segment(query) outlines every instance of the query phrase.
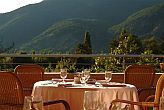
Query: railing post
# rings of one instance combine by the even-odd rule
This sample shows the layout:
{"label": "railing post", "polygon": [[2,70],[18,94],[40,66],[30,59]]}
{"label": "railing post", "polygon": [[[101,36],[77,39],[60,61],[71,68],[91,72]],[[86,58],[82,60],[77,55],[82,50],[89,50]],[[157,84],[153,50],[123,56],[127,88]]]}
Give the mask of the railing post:
{"label": "railing post", "polygon": [[122,65],[124,71],[125,68],[125,57],[123,55],[123,62]]}

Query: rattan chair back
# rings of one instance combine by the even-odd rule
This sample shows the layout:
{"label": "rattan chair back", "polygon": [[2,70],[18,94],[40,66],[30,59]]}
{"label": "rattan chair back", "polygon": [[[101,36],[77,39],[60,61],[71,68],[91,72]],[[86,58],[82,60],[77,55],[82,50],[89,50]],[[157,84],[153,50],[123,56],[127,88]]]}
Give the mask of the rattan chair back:
{"label": "rattan chair back", "polygon": [[23,91],[21,83],[17,76],[11,72],[0,72],[0,105],[7,104],[23,104]]}
{"label": "rattan chair back", "polygon": [[129,83],[134,85],[138,88],[142,88],[154,86],[153,85],[155,75],[155,71],[154,67],[153,67],[150,65],[131,65],[129,66],[125,69],[124,80],[125,83]]}
{"label": "rattan chair back", "polygon": [[23,86],[23,88],[32,88],[34,83],[38,81],[43,80],[44,69],[40,66],[35,64],[26,64],[24,65],[18,65],[15,69],[14,71],[17,75],[21,81]]}
{"label": "rattan chair back", "polygon": [[[160,98],[163,94],[162,93],[164,89],[164,74],[162,74],[158,80],[157,82],[155,96],[154,103],[157,103],[159,106],[160,100]],[[158,110],[158,109],[157,108],[157,110]]]}

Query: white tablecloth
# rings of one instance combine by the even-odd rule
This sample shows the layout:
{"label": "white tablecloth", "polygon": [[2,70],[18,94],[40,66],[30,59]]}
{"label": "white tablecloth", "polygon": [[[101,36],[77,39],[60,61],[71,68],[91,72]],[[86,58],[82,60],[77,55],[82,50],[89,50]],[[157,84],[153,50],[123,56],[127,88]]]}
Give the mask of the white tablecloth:
{"label": "white tablecloth", "polygon": [[[61,99],[66,100],[69,104],[71,108],[71,110],[83,110],[83,106],[84,94],[85,91],[93,90],[97,90],[101,91],[102,94],[103,92],[104,99],[107,104],[107,106],[110,106],[111,101],[117,98],[120,99],[132,101],[138,101],[138,95],[136,87],[132,85],[126,84],[126,86],[124,87],[107,87],[91,85],[85,86],[79,85],[73,85],[73,87],[58,87],[58,85],[56,84],[52,84],[52,81],[39,81],[34,84],[32,95],[35,96],[42,96],[44,101],[53,100],[57,100]],[[62,104],[58,104],[60,105],[55,105],[46,107],[45,109],[48,110],[64,110],[64,108]],[[135,106],[135,110],[138,110],[137,106],[136,108]],[[74,82],[70,82],[68,83],[72,83]],[[120,106],[124,106],[126,105],[122,105]]]}

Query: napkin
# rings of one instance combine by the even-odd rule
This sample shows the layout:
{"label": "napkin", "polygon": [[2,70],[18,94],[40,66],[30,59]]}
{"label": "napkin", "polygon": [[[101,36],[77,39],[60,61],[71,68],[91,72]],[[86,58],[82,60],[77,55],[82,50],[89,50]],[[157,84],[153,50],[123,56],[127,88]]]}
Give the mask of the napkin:
{"label": "napkin", "polygon": [[106,83],[102,83],[100,84],[104,87],[125,87],[127,85],[123,84],[110,84]]}
{"label": "napkin", "polygon": [[106,83],[106,80],[97,80],[98,83]]}
{"label": "napkin", "polygon": [[70,84],[58,84],[58,87],[72,87],[74,85]]}
{"label": "napkin", "polygon": [[85,83],[90,84],[95,84],[96,82],[96,80],[94,79],[90,79]]}
{"label": "napkin", "polygon": [[[60,79],[53,78],[52,81],[61,82],[64,80]],[[68,82],[73,82],[75,80],[73,79],[66,79],[63,81]]]}

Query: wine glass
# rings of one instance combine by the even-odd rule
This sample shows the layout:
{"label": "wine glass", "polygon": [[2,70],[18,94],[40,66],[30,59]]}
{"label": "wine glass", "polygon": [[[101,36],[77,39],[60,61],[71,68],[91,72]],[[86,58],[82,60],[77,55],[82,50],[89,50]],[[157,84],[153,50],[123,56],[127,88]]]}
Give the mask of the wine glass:
{"label": "wine glass", "polygon": [[84,69],[84,71],[82,71],[80,79],[81,83],[86,85],[86,83],[90,77],[90,70],[88,69]]}
{"label": "wine glass", "polygon": [[105,78],[106,82],[107,82],[111,81],[112,77],[112,71],[105,71]]}
{"label": "wine glass", "polygon": [[83,104],[84,110],[98,110],[100,101],[99,98],[100,94],[99,91],[85,91],[84,94],[84,103]]}
{"label": "wine glass", "polygon": [[62,79],[62,83],[65,83],[64,79],[66,79],[67,75],[67,69],[61,69],[60,72],[60,76]]}
{"label": "wine glass", "polygon": [[85,77],[84,73],[83,71],[80,75],[80,80],[81,84],[87,85],[86,84],[86,75]]}
{"label": "wine glass", "polygon": [[23,110],[43,110],[43,100],[41,96],[35,96],[37,97],[31,96],[25,96]]}
{"label": "wine glass", "polygon": [[86,80],[87,82],[90,77],[90,69],[84,69],[84,71],[82,71],[85,77],[86,77]]}

